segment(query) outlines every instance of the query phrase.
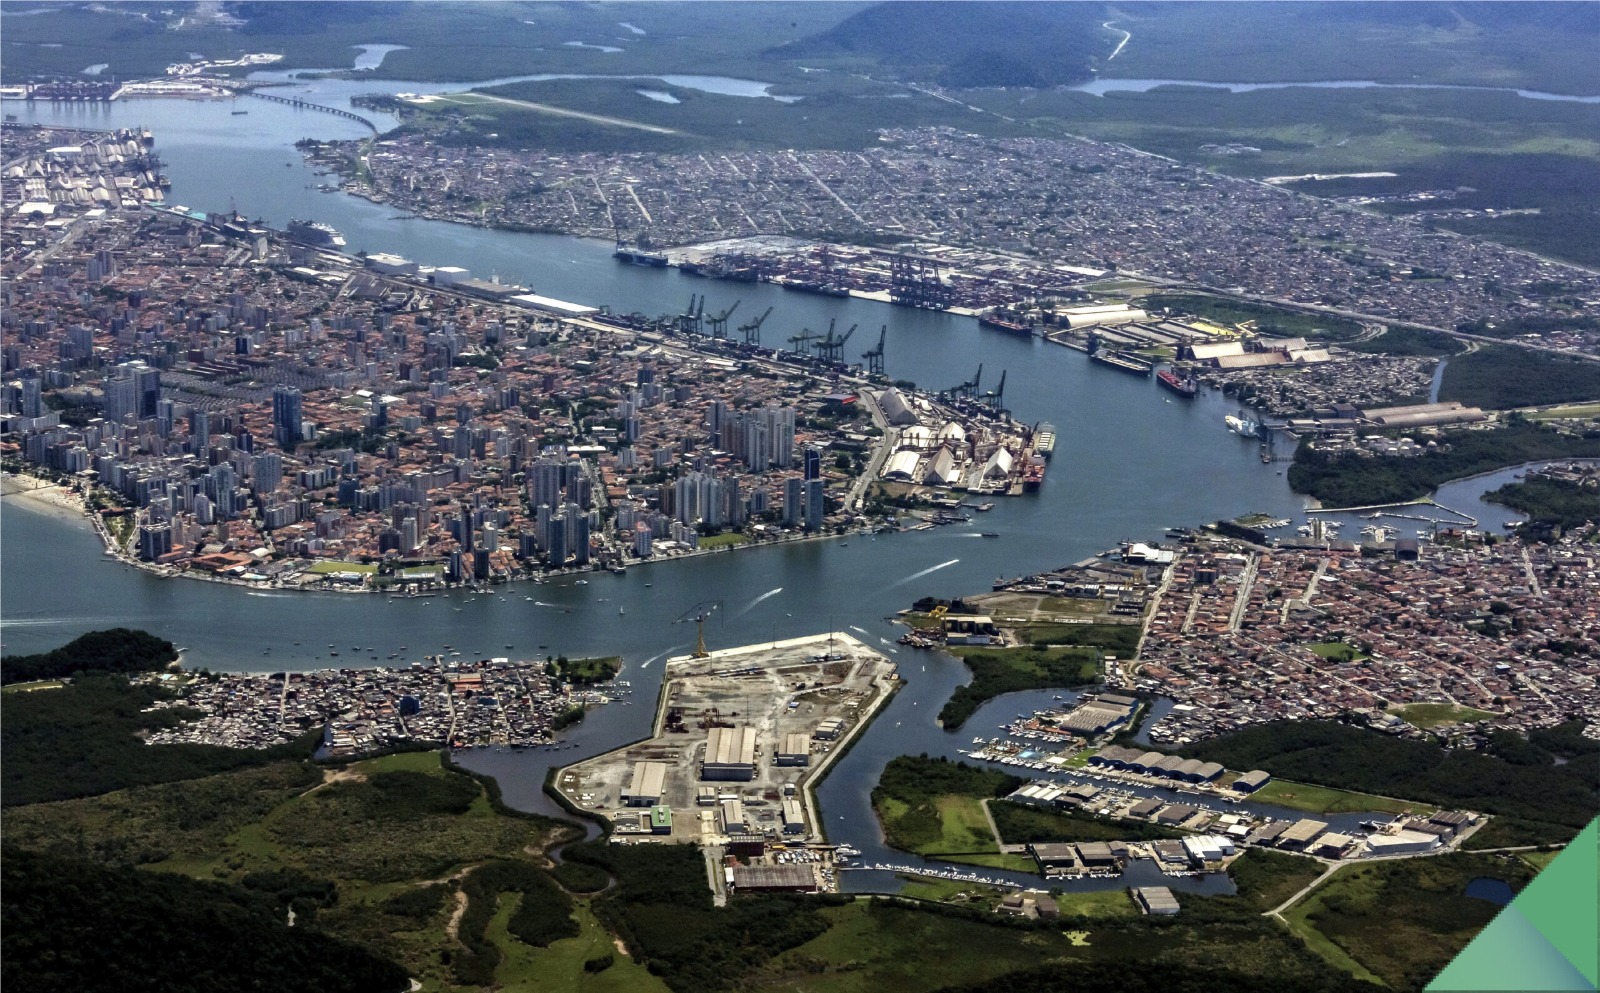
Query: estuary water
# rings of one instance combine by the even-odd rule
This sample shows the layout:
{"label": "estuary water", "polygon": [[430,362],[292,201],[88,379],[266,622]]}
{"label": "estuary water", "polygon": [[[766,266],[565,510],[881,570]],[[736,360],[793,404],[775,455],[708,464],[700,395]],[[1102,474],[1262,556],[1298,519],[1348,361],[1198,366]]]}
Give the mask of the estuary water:
{"label": "estuary water", "polygon": [[[1220,394],[1176,401],[1150,381],[1092,364],[1081,354],[1046,342],[984,332],[971,318],[789,293],[772,286],[723,284],[614,262],[608,244],[565,237],[510,233],[406,217],[391,208],[317,188],[327,181],[305,166],[292,146],[299,137],[354,138],[367,133],[357,124],[317,112],[244,98],[236,103],[138,100],[99,105],[4,104],[24,121],[63,126],[152,128],[172,186],[169,202],[213,212],[234,209],[280,227],[292,216],[328,221],[346,235],[349,251],[394,252],[428,265],[461,265],[567,300],[650,314],[680,312],[691,294],[705,293],[708,313],[740,304],[739,320],[775,308],[763,331],[769,344],[832,321],[860,328],[850,348],[864,352],[886,326],[888,374],[936,388],[964,381],[982,364],[985,389],[1006,373],[1004,402],[1020,420],[1054,422],[1059,439],[1047,480],[1038,495],[1004,500],[970,524],[914,533],[783,544],[632,568],[628,572],[499,587],[494,594],[394,600],[369,595],[268,593],[196,581],[159,579],[107,559],[87,524],[43,515],[9,499],[0,513],[0,633],[8,653],[46,650],[88,630],[123,625],[146,628],[185,647],[187,664],[234,671],[267,671],[406,662],[451,646],[473,657],[620,654],[638,705],[604,705],[571,731],[561,751],[473,752],[466,764],[497,775],[511,804],[555,813],[540,789],[546,770],[647,735],[665,658],[688,651],[695,631],[678,619],[703,600],[721,604],[705,631],[713,648],[846,630],[897,661],[906,686],[827,779],[819,794],[830,839],[855,843],[870,861],[913,861],[883,848],[867,797],[886,761],[905,752],[948,755],[1036,700],[1003,698],[980,710],[958,735],[939,730],[932,717],[968,672],[954,657],[896,647],[889,617],[919,597],[983,591],[997,578],[1068,565],[1124,539],[1158,539],[1164,530],[1257,511],[1299,521],[1306,501],[1288,490],[1280,465],[1261,463],[1255,444],[1226,432],[1221,419],[1236,408]],[[451,87],[410,82],[314,80],[281,91],[342,108],[358,92],[423,92]],[[1486,522],[1505,514],[1461,492],[1443,501]],[[846,873],[849,888],[896,889],[888,874]],[[1179,885],[1215,889],[1228,883],[1201,879]]]}

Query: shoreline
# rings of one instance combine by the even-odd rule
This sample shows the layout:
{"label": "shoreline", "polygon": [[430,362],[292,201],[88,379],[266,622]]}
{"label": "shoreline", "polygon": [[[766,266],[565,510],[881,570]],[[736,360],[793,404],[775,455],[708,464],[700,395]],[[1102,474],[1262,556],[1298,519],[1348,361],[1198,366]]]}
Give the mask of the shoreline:
{"label": "shoreline", "polygon": [[[21,503],[30,510],[63,522],[87,522],[97,534],[108,553],[118,561],[160,579],[184,579],[242,588],[246,593],[315,594],[402,596],[397,590],[370,588],[308,587],[244,580],[196,573],[141,560],[117,547],[100,520],[90,512],[83,498],[66,487],[27,473],[8,472],[0,476],[0,497]],[[845,532],[804,535],[769,541],[749,541],[661,557],[631,561],[625,564],[625,569],[649,565],[662,564],[748,549],[769,548],[808,542],[847,538],[869,532],[851,530]],[[488,584],[490,589],[518,584],[545,585],[567,577],[581,577],[610,571],[592,566],[587,569],[569,569],[552,574],[520,575]],[[469,582],[452,586],[444,586],[435,591],[447,593],[456,590],[476,591],[477,586]]]}
{"label": "shoreline", "polygon": [[39,513],[59,519],[78,521],[91,517],[84,500],[69,488],[30,474],[7,472],[0,476],[0,499],[21,504]]}

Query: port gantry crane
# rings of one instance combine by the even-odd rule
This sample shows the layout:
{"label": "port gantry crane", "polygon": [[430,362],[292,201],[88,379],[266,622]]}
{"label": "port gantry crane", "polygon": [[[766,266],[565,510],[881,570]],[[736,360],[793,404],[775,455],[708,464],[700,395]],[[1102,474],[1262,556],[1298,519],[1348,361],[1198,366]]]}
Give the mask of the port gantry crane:
{"label": "port gantry crane", "polygon": [[692,293],[687,310],[677,318],[677,329],[681,334],[698,336],[703,333],[704,295],[698,296]]}
{"label": "port gantry crane", "polygon": [[887,328],[886,324],[882,326],[877,344],[874,348],[862,354],[862,358],[868,362],[867,370],[869,375],[884,375],[884,352]]}
{"label": "port gantry crane", "polygon": [[1002,405],[1007,370],[1003,370],[998,384],[995,390],[979,394],[977,398],[982,405],[992,412],[999,414],[1008,412]]}
{"label": "port gantry crane", "polygon": [[945,392],[945,396],[951,399],[965,398],[973,398],[978,396],[983,368],[981,362],[972,380],[954,386]]}
{"label": "port gantry crane", "polygon": [[723,311],[718,315],[708,318],[709,330],[710,335],[715,338],[726,338],[728,321],[731,316],[737,309],[741,301],[737,300],[732,306]]}
{"label": "port gantry crane", "polygon": [[825,337],[824,336],[807,328],[803,328],[801,333],[788,339],[795,352],[805,357],[811,342]]}
{"label": "port gantry crane", "polygon": [[706,648],[704,636],[704,622],[723,605],[721,600],[707,600],[699,603],[692,607],[672,623],[676,624],[692,622],[696,624],[696,647],[693,653],[693,658],[706,658],[710,656]]}
{"label": "port gantry crane", "polygon": [[738,330],[743,334],[747,345],[760,343],[760,328],[772,312],[773,308],[769,306],[761,316],[750,322],[740,326]]}
{"label": "port gantry crane", "polygon": [[830,319],[829,329],[826,335],[813,346],[818,360],[825,363],[841,363],[843,359],[843,348],[858,326],[853,324],[842,336],[835,336],[835,321]]}

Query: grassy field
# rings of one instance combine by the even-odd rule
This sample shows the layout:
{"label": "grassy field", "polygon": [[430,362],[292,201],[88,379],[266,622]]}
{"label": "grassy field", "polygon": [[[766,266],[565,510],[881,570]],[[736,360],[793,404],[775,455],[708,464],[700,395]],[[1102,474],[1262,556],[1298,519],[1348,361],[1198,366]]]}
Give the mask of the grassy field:
{"label": "grassy field", "polygon": [[700,538],[698,547],[702,549],[710,549],[724,547],[734,547],[749,543],[749,536],[736,532],[730,532],[722,534]]}
{"label": "grassy field", "polygon": [[379,567],[374,563],[362,563],[342,561],[321,561],[313,564],[307,571],[317,575],[345,572],[351,572],[369,574],[376,574]]}
{"label": "grassy field", "polygon": [[1489,712],[1459,705],[1435,703],[1425,703],[1391,707],[1390,711],[1418,728],[1429,729],[1445,724],[1466,723],[1490,719],[1498,715]]}
{"label": "grassy field", "polygon": [[966,796],[944,795],[932,799],[931,803],[937,830],[930,835],[922,825],[912,823],[926,816],[920,807],[889,796],[875,802],[876,809],[892,844],[896,838],[903,842],[912,837],[916,838],[906,850],[925,855],[1000,853],[978,798]]}
{"label": "grassy field", "polygon": [[[827,933],[778,957],[766,967],[764,978],[750,987],[767,991],[804,991],[808,993],[912,993],[984,981],[1037,963],[1044,958],[1069,954],[1071,940],[1057,932],[1014,932],[959,918],[938,916],[860,900],[847,906],[824,910],[831,926]],[[926,968],[926,956],[937,948],[938,970]]]}
{"label": "grassy field", "polygon": [[1345,867],[1288,912],[1292,928],[1334,964],[1348,967],[1352,961],[1369,975],[1392,987],[1419,986],[1446,964],[1500,910],[1495,904],[1463,895],[1467,882],[1480,877],[1502,879],[1518,890],[1534,875],[1532,869],[1519,861],[1469,854],[1452,854],[1432,858],[1399,860]]}
{"label": "grassy field", "polygon": [[1154,293],[1142,297],[1138,305],[1145,309],[1163,308],[1230,325],[1254,321],[1257,329],[1263,333],[1340,341],[1360,334],[1360,324],[1345,318],[1287,310],[1240,300],[1197,294]]}
{"label": "grassy field", "polygon": [[[583,930],[578,937],[557,940],[543,949],[521,943],[508,932],[507,923],[521,895],[504,894],[486,933],[506,956],[495,973],[495,983],[508,990],[536,989],[543,993],[666,993],[669,989],[664,982],[618,950],[611,935],[603,928],[586,905],[580,903],[573,915]],[[585,962],[602,960],[611,955],[612,964],[596,971],[586,971]]]}
{"label": "grassy field", "polygon": [[1275,779],[1251,795],[1252,800],[1303,810],[1313,813],[1341,813],[1364,812],[1393,813],[1431,811],[1435,809],[1426,804],[1392,799],[1320,786]]}
{"label": "grassy field", "polygon": [[11,693],[30,692],[39,690],[56,689],[62,688],[65,684],[58,680],[38,680],[29,682],[11,684],[0,688],[0,693]]}
{"label": "grassy field", "polygon": [[1307,649],[1322,658],[1336,661],[1347,662],[1357,661],[1366,657],[1354,647],[1344,642],[1325,642],[1305,645]]}
{"label": "grassy field", "polygon": [[1011,791],[1024,782],[1018,777],[942,759],[902,756],[890,760],[871,796],[889,845],[902,850],[927,855],[974,854],[998,854],[1000,850],[981,802]]}
{"label": "grassy field", "polygon": [[1008,891],[977,884],[931,877],[906,875],[900,877],[904,882],[898,896],[938,903],[953,903],[992,909]]}
{"label": "grassy field", "polygon": [[1560,850],[1550,851],[1531,851],[1518,853],[1518,857],[1529,864],[1537,871],[1543,871],[1557,857],[1562,854]]}
{"label": "grassy field", "polygon": [[1132,841],[1184,837],[1182,833],[1145,822],[1124,822],[1076,811],[1052,811],[1006,801],[994,801],[990,806],[1003,843],[1012,844],[1047,842]]}
{"label": "grassy field", "polygon": [[1566,404],[1528,412],[1526,416],[1532,419],[1543,420],[1573,418],[1591,418],[1600,417],[1600,403],[1588,404]]}
{"label": "grassy field", "polygon": [[1133,902],[1130,894],[1123,888],[1109,890],[1063,893],[1055,898],[1061,913],[1068,916],[1093,917],[1137,917],[1140,912]]}

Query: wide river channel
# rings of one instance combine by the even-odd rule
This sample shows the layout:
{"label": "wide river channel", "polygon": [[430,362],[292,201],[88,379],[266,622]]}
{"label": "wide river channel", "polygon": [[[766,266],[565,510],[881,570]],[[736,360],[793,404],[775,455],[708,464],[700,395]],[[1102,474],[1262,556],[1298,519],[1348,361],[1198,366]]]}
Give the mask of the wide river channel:
{"label": "wide river channel", "polygon": [[[566,237],[508,233],[402,216],[394,209],[328,191],[292,147],[297,138],[362,138],[365,128],[331,115],[245,98],[236,103],[146,99],[91,106],[5,101],[23,122],[95,128],[149,127],[172,184],[168,202],[216,212],[233,208],[280,228],[291,216],[326,221],[345,234],[349,251],[394,252],[426,265],[461,265],[479,276],[497,275],[562,299],[651,314],[680,312],[691,293],[705,293],[708,313],[739,303],[741,319],[775,308],[763,331],[769,343],[829,322],[861,326],[852,347],[887,325],[887,373],[934,389],[964,381],[982,364],[988,389],[1006,370],[1005,402],[1017,418],[1056,424],[1060,441],[1041,492],[1004,501],[966,527],[750,549],[590,576],[503,587],[497,595],[393,601],[378,596],[259,592],[195,581],[161,579],[108,560],[86,523],[41,514],[9,499],[0,518],[0,619],[6,652],[44,651],[88,630],[123,625],[148,629],[185,647],[187,664],[232,672],[332,667],[325,645],[340,646],[339,665],[375,665],[394,652],[409,661],[450,644],[474,657],[621,654],[637,705],[600,706],[570,733],[561,751],[474,752],[467,764],[498,776],[510,803],[558,814],[540,788],[551,762],[566,764],[648,734],[664,658],[689,649],[693,626],[673,623],[696,603],[714,598],[723,604],[705,631],[714,648],[838,630],[881,648],[899,664],[905,687],[832,771],[818,793],[830,840],[855,844],[868,862],[916,863],[917,858],[884,848],[868,795],[886,762],[899,754],[955,755],[1017,713],[1047,705],[1055,694],[1012,694],[983,707],[957,734],[938,729],[933,717],[968,670],[951,656],[896,647],[889,617],[922,595],[985,591],[995,579],[1066,565],[1127,539],[1159,539],[1165,529],[1258,511],[1301,522],[1306,500],[1287,489],[1282,464],[1262,464],[1255,445],[1226,431],[1222,416],[1237,409],[1219,393],[1182,403],[1146,380],[1092,364],[1080,353],[1044,342],[985,332],[972,319],[864,301],[811,297],[764,285],[726,284],[617,264],[605,243]],[[409,82],[317,80],[276,91],[343,108],[353,94],[462,88]],[[1509,512],[1477,498],[1512,475],[1508,472],[1444,487],[1439,501],[1496,529]],[[845,872],[849,889],[896,890],[892,873]],[[1150,864],[1138,862],[1125,881],[1079,881],[1085,889],[1138,882]],[[1221,878],[1170,882],[1220,892],[1232,885]],[[747,81],[726,81],[727,91],[763,100]]]}

